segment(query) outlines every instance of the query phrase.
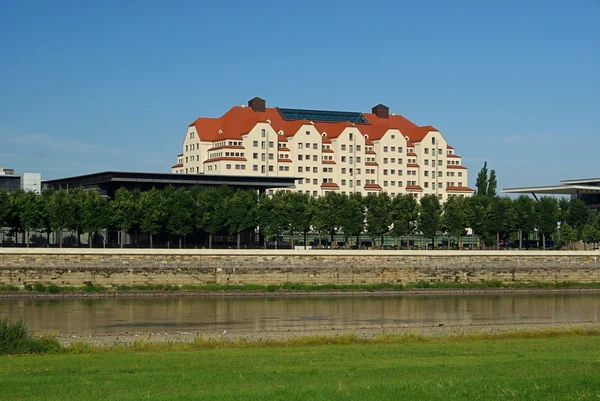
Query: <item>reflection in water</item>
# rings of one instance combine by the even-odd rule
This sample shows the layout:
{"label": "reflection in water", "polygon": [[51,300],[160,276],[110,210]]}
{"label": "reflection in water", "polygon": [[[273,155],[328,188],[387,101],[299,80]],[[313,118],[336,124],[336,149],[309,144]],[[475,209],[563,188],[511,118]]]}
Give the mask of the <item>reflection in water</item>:
{"label": "reflection in water", "polygon": [[32,331],[57,331],[62,334],[106,334],[118,332],[157,331],[161,332],[232,330],[256,331],[273,330],[303,330],[329,328],[347,328],[442,324],[457,325],[500,323],[582,322],[600,321],[600,294],[508,294],[504,295],[432,295],[372,296],[280,298],[271,297],[257,298],[182,298],[138,299],[121,298],[91,299],[0,299],[0,318],[7,316],[12,321],[22,318]]}

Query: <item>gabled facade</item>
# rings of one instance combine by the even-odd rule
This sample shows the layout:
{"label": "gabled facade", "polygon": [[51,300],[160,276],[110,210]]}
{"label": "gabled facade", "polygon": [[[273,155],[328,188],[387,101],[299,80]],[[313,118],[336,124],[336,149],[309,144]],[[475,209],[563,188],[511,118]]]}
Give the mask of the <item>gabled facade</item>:
{"label": "gabled facade", "polygon": [[274,108],[267,108],[264,99],[254,98],[248,102],[248,106],[235,106],[219,118],[199,118],[188,127],[183,144],[183,152],[177,156],[177,163],[172,166],[172,172],[179,174],[210,174],[296,177],[296,186],[293,190],[317,196],[333,191],[348,194],[359,192],[363,194],[385,191],[393,197],[408,192],[418,199],[426,194],[435,194],[444,202],[450,195],[471,196],[474,191],[467,187],[467,169],[440,132],[432,126],[419,126],[399,115],[389,114],[389,108],[381,104],[373,107],[371,113],[362,113]]}

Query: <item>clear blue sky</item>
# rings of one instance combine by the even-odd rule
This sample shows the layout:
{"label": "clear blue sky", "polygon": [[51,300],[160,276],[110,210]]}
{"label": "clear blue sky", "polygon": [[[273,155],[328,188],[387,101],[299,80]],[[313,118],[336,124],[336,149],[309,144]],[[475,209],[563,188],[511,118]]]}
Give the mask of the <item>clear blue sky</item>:
{"label": "clear blue sky", "polygon": [[485,159],[498,174],[500,187],[555,183],[561,179],[600,176],[598,156],[600,143],[600,0],[554,1],[385,1],[187,1],[41,1],[4,2],[0,8],[0,164],[21,171],[40,171],[44,179],[107,170],[169,172],[180,149],[187,125],[199,116],[217,116],[255,96],[262,96],[270,106],[364,111],[381,102],[420,125],[431,124],[438,128],[457,150],[470,170],[470,186]]}

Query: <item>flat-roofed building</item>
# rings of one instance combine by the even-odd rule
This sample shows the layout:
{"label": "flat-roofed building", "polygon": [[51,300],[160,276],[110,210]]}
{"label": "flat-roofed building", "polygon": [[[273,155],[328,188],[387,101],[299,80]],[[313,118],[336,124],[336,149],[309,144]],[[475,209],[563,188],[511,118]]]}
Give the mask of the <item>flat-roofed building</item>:
{"label": "flat-roofed building", "polygon": [[189,125],[183,143],[183,151],[177,157],[177,163],[172,166],[172,172],[178,174],[253,175],[287,177],[296,177],[295,188],[285,190],[300,191],[317,197],[331,191],[349,194],[359,192],[364,195],[384,191],[393,196],[409,193],[418,198],[425,194],[435,194],[444,202],[450,195],[471,196],[474,191],[467,186],[468,170],[444,136],[433,126],[419,126],[400,115],[391,114],[387,106],[380,104],[372,108],[371,113],[279,108],[268,108],[264,99],[254,98],[248,102],[248,106],[235,106],[218,118],[199,118]]}
{"label": "flat-roofed building", "polygon": [[591,178],[587,179],[582,179],[564,180],[560,181],[558,185],[552,186],[536,186],[512,188],[506,188],[502,190],[503,193],[514,194],[530,194],[537,199],[537,195],[568,195],[572,197],[576,197],[584,201],[591,209],[600,209],[600,178]]}

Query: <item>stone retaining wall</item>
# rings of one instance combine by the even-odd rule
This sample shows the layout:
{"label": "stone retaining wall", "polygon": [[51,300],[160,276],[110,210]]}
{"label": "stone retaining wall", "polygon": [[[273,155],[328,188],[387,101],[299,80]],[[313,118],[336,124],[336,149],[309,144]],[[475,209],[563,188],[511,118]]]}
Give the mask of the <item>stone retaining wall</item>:
{"label": "stone retaining wall", "polygon": [[0,249],[0,284],[20,286],[36,283],[79,286],[89,283],[106,286],[119,285],[172,284],[282,284],[287,282],[314,284],[356,284],[430,282],[461,282],[500,281],[504,283],[525,282],[600,282],[600,252],[514,251],[336,251],[310,250],[306,251],[272,250],[202,250],[96,249],[89,250],[73,249]]}

